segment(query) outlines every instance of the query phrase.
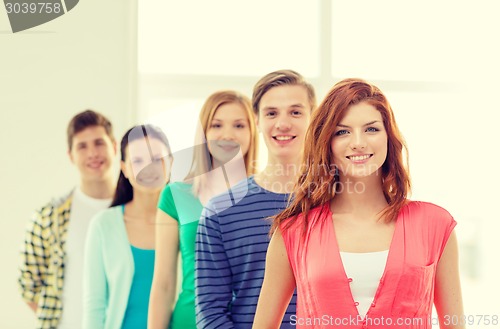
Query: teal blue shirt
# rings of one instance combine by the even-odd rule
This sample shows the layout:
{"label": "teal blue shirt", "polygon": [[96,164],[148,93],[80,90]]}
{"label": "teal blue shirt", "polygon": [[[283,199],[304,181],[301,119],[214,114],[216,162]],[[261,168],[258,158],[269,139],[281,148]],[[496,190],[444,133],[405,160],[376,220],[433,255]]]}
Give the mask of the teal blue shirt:
{"label": "teal blue shirt", "polygon": [[[136,266],[133,254],[127,234],[121,205],[104,210],[96,215],[91,221],[87,235],[85,248],[83,294],[84,299],[83,312],[83,329],[114,329],[121,328],[125,320],[125,314],[129,306],[129,299],[134,280],[142,270],[141,266]],[[144,295],[142,298],[148,299]],[[153,268],[151,263],[151,272]],[[147,295],[149,296],[149,289]]]}
{"label": "teal blue shirt", "polygon": [[141,249],[131,245],[131,249],[134,261],[135,270],[128,301],[127,307],[123,321],[122,329],[146,329],[147,327],[148,308],[150,292],[153,277],[155,250],[149,249]]}

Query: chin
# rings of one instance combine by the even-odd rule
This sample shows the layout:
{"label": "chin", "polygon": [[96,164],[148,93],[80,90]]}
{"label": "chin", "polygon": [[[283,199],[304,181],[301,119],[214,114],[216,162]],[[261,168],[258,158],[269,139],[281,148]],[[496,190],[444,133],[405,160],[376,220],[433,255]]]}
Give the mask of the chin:
{"label": "chin", "polygon": [[235,155],[231,155],[216,157],[214,157],[214,160],[218,162],[218,163],[225,164],[233,160],[237,157],[237,154],[233,154]]}
{"label": "chin", "polygon": [[300,151],[292,148],[288,148],[276,148],[276,154],[279,156],[287,157],[297,155],[302,152]]}
{"label": "chin", "polygon": [[364,179],[374,176],[378,175],[377,174],[377,172],[367,172],[369,173],[364,172],[362,173],[352,172],[347,175],[348,178],[359,179]]}

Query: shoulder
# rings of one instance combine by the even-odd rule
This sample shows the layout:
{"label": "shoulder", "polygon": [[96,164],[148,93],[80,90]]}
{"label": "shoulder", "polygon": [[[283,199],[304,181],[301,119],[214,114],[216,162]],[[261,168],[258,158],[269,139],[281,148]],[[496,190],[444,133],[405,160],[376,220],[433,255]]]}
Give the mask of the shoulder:
{"label": "shoulder", "polygon": [[282,234],[288,238],[298,238],[302,236],[304,229],[310,234],[314,229],[321,228],[321,224],[325,222],[331,214],[329,210],[329,204],[328,203],[321,205],[317,206],[311,209],[308,214],[308,218],[307,227],[304,227],[304,216],[303,212],[297,215],[286,219],[280,224],[280,229]]}
{"label": "shoulder", "polygon": [[442,207],[429,202],[415,201],[411,201],[405,206],[408,216],[403,216],[405,230],[407,239],[414,241],[413,245],[425,250],[428,255],[434,255],[438,257],[441,254],[446,243],[457,223],[449,212]]}
{"label": "shoulder", "polygon": [[71,190],[71,191],[61,196],[54,198],[42,207],[41,207],[39,212],[42,213],[46,214],[55,210],[58,210],[62,208],[70,206],[73,198],[73,190]]}
{"label": "shoulder", "polygon": [[183,182],[170,182],[172,183],[168,183],[165,188],[166,189],[171,191],[172,190],[185,191],[183,192],[190,191],[191,191],[192,187],[192,184],[187,183]]}
{"label": "shoulder", "polygon": [[160,200],[164,199],[169,196],[171,195],[173,186],[175,186],[176,182],[172,183],[168,183],[162,190],[160,196]]}
{"label": "shoulder", "polygon": [[248,178],[238,182],[228,190],[211,198],[207,203],[206,208],[215,210],[226,209],[230,207],[234,206],[244,199],[248,197],[255,192],[251,190],[253,179]]}
{"label": "shoulder", "polygon": [[73,199],[74,190],[70,190],[72,191],[68,192],[61,196],[52,200],[51,203],[55,208],[59,208],[64,207],[70,205]]}
{"label": "shoulder", "polygon": [[192,184],[188,184],[183,182],[174,182],[167,184],[161,192],[160,201],[164,201],[168,199],[172,199],[174,193],[177,197],[183,195],[187,197],[194,197],[193,193],[192,192]]}
{"label": "shoulder", "polygon": [[44,227],[47,227],[51,225],[55,214],[60,214],[64,215],[65,213],[69,216],[73,194],[73,190],[59,197],[53,199],[37,210],[35,212],[34,221]]}
{"label": "shoulder", "polygon": [[433,232],[447,231],[453,228],[456,224],[456,222],[451,214],[444,208],[438,205],[429,202],[419,201],[409,201],[400,211],[407,220],[405,220],[406,225],[416,229],[417,228],[425,229],[435,231]]}
{"label": "shoulder", "polygon": [[97,213],[91,220],[90,227],[93,229],[111,229],[117,226],[121,222],[123,217],[122,206],[120,205],[105,209]]}
{"label": "shoulder", "polygon": [[240,216],[245,213],[253,213],[255,216],[265,218],[272,216],[285,209],[288,204],[290,194],[284,194],[274,193],[263,188],[256,183],[252,176],[247,179],[240,182],[234,186],[228,191],[210,200],[211,209],[222,215],[226,216],[234,214]]}
{"label": "shoulder", "polygon": [[427,218],[433,220],[441,220],[452,219],[452,215],[444,208],[440,206],[433,203],[422,201],[410,201],[402,208],[407,208],[410,215],[413,216],[418,216]]}

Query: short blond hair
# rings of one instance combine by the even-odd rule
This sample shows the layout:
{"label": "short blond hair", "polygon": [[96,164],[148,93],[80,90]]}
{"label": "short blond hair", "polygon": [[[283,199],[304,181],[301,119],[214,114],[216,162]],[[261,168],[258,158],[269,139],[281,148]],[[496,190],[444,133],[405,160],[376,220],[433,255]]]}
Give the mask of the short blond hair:
{"label": "short blond hair", "polygon": [[252,102],[253,111],[257,116],[259,113],[259,108],[260,102],[264,94],[274,87],[286,85],[297,85],[305,87],[307,92],[311,110],[316,107],[316,98],[314,88],[311,84],[306,81],[302,75],[292,70],[279,70],[270,73],[261,78],[256,84],[253,91]]}

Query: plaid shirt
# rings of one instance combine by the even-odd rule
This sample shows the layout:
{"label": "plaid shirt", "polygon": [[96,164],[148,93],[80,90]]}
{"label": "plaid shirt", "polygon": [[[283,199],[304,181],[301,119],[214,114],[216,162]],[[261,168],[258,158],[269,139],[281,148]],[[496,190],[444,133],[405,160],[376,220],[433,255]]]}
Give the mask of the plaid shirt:
{"label": "plaid shirt", "polygon": [[24,245],[21,252],[22,260],[20,268],[20,275],[18,281],[23,299],[27,302],[35,302],[38,306],[36,313],[37,319],[37,329],[56,329],[62,313],[61,293],[63,288],[64,270],[64,247],[70,215],[72,192],[70,194],[58,200],[52,201],[35,213],[27,228]]}

